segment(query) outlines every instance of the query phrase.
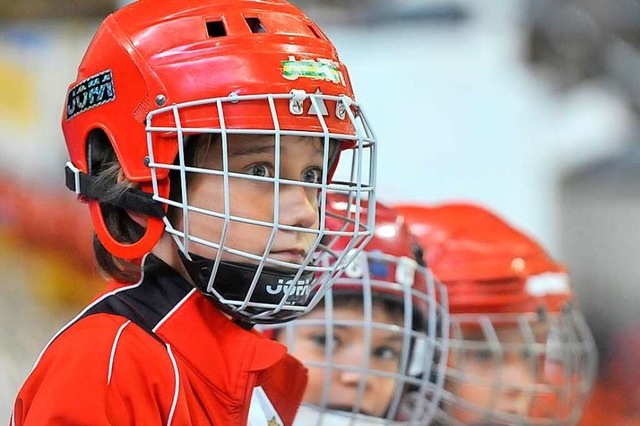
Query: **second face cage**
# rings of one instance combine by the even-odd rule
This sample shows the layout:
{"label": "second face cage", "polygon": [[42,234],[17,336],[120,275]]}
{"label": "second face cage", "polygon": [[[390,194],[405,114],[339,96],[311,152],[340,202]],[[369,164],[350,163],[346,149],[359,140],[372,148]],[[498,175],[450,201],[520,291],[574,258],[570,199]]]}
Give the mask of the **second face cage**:
{"label": "second face cage", "polygon": [[[202,278],[202,289],[229,312],[255,323],[286,321],[308,312],[324,295],[335,279],[372,236],[374,214],[362,221],[360,211],[363,204],[375,205],[376,153],[375,137],[367,120],[359,105],[346,96],[332,96],[294,91],[285,94],[239,95],[232,93],[227,97],[201,100],[173,105],[152,111],[148,116],[146,128],[149,154],[148,163],[152,176],[154,200],[167,204],[179,215],[182,225],[178,228],[170,218],[164,217],[164,225],[185,257],[191,259],[194,245],[215,250],[216,254],[207,268],[208,274]],[[321,177],[318,182],[307,182],[281,176],[281,150],[283,137],[316,138],[322,151]],[[229,140],[236,135],[247,135],[269,139],[273,150],[273,176],[256,176],[229,169]],[[280,193],[291,188],[316,191],[319,212],[317,229],[281,222]],[[272,211],[267,217],[236,214],[240,207],[231,195],[230,186],[247,180],[261,185],[263,193],[272,198]],[[193,135],[210,135],[221,147],[221,167],[214,170],[186,162],[185,151]],[[301,233],[313,236],[313,243],[301,262],[290,262],[271,258],[270,253],[279,233]],[[217,209],[190,203],[186,183],[197,175],[214,176],[218,178],[223,201]],[[228,243],[228,230],[236,224],[248,225],[257,231],[268,230],[263,253],[250,253]],[[327,193],[345,194],[352,206],[341,220],[350,225],[342,231],[330,231],[325,228]],[[217,286],[216,277],[226,255],[233,255],[251,266],[244,275],[245,285],[236,281],[233,288]],[[244,128],[234,125],[237,109],[245,113],[253,108],[259,112],[270,111],[271,128]],[[206,216],[219,223],[222,232],[214,237],[194,234],[190,228],[190,219],[196,215]],[[157,146],[162,146],[165,136],[178,139],[178,156],[173,164],[157,162],[153,154]],[[307,121],[316,118],[314,127],[323,131],[285,130],[278,117],[305,113]],[[172,173],[179,177],[180,201],[172,200],[159,188],[157,175],[160,171]],[[349,247],[331,264],[320,264],[319,259],[334,239],[351,238]],[[198,115],[207,110],[211,118],[206,124],[219,122],[219,126],[186,127],[181,124],[181,115],[197,108]],[[324,120],[329,114],[348,124],[343,127],[353,129],[352,133],[332,133]],[[270,271],[276,273],[270,281],[265,279]],[[242,200],[250,204],[253,200]]]}
{"label": "second face cage", "polygon": [[[310,370],[310,376],[315,371],[323,375],[319,400],[302,402],[295,425],[353,425],[428,425],[435,416],[443,391],[448,350],[448,335],[449,329],[446,288],[434,280],[429,270],[419,265],[412,259],[365,251],[361,253],[327,293],[323,301],[311,314],[286,324],[262,327],[267,334],[287,345],[289,352],[300,359]],[[325,342],[324,349],[314,358],[299,351],[300,333],[314,333]],[[384,345],[383,341],[395,340],[400,343],[396,350],[397,361],[392,369],[378,367],[375,361]],[[381,415],[372,414],[371,396],[383,391],[376,387],[383,380],[394,385]],[[358,375],[357,385],[346,398],[340,398],[334,386],[345,373]],[[348,345],[360,345],[361,355],[356,362],[341,355],[343,348]],[[396,314],[388,316],[379,314],[380,305],[396,304]],[[382,280],[371,274],[371,270],[381,272],[385,276],[390,269],[396,281]],[[339,335],[345,330],[350,330],[356,338],[349,342]],[[319,383],[310,383],[307,388],[307,393]],[[352,312],[345,316],[345,307]]]}
{"label": "second face cage", "polygon": [[451,325],[449,355],[450,359],[446,374],[446,390],[438,411],[438,424],[463,426],[470,423],[480,425],[574,425],[578,423],[592,387],[597,367],[597,352],[592,335],[581,312],[568,303],[560,312],[481,314],[450,314]]}

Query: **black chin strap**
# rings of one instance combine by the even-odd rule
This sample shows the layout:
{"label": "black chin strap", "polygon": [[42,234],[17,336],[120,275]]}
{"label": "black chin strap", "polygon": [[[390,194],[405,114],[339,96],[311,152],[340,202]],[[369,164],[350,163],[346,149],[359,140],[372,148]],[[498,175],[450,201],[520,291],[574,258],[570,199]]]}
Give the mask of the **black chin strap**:
{"label": "black chin strap", "polygon": [[68,161],[65,168],[65,174],[66,186],[77,194],[92,200],[100,201],[130,211],[153,217],[161,218],[165,216],[161,203],[153,200],[152,195],[148,193],[135,188],[129,188],[123,189],[122,194],[116,199],[104,200],[104,186],[96,184],[97,178],[81,171]]}
{"label": "black chin strap", "polygon": [[[304,272],[298,279],[294,281],[298,269],[284,268],[263,267],[249,299],[250,302],[264,304],[277,305],[286,297],[285,306],[307,306],[313,297],[314,271]],[[217,296],[208,291],[208,285],[215,261],[194,254],[189,252],[190,260],[178,249],[179,256],[189,275],[197,288],[206,295],[210,296],[219,308],[234,318],[241,326],[246,327],[243,323],[252,324],[258,323],[265,324],[281,323],[294,319],[297,313],[284,309],[272,314],[266,319],[253,317],[274,308],[248,307],[240,311],[234,310],[233,306],[222,303]],[[244,263],[220,261],[213,282],[213,288],[223,299],[241,301],[245,300],[258,269],[258,265]]]}

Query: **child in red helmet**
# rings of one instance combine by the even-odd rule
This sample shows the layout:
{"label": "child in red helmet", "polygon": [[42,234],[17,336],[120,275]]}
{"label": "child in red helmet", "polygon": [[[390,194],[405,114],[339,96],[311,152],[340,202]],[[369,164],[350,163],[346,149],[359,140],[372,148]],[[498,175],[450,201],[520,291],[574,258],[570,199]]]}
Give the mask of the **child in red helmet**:
{"label": "child in red helmet", "polygon": [[[371,236],[373,221],[357,221],[349,232],[332,233],[325,230],[327,190],[348,193],[350,208],[357,212],[367,200],[373,202],[375,140],[359,105],[355,102],[348,74],[330,41],[311,20],[284,0],[139,0],[107,17],[97,31],[68,90],[61,124],[71,159],[66,168],[67,186],[89,205],[95,231],[94,245],[97,262],[110,280],[110,290],[95,300],[48,343],[16,399],[11,425],[78,424],[198,425],[291,424],[306,385],[306,368],[287,354],[285,346],[263,338],[251,328],[256,323],[282,323],[308,312],[348,264],[346,254],[330,265],[319,264],[323,245],[339,237],[348,239],[350,247],[362,247]],[[337,168],[340,156],[350,166],[353,170]]]}
{"label": "child in red helmet", "polygon": [[466,204],[444,204],[438,206],[404,205],[397,207],[421,242],[427,263],[437,279],[447,287],[451,322],[449,359],[446,375],[446,390],[438,415],[438,424],[455,425],[573,425],[577,423],[591,389],[596,363],[596,353],[593,339],[581,313],[577,308],[565,267],[552,260],[538,243],[483,207]]}
{"label": "child in red helmet", "polygon": [[[377,424],[400,425],[427,425],[433,417],[443,383],[443,370],[446,359],[446,303],[422,263],[422,255],[416,241],[394,209],[377,202],[374,210],[362,212],[376,216],[375,234],[364,250],[336,282],[329,293],[312,312],[293,322],[269,328],[275,339],[287,345],[290,352],[309,368],[309,383],[295,425],[368,425]],[[348,207],[348,198],[339,196],[330,197],[329,212],[341,218]],[[338,240],[331,248],[335,257],[346,249],[346,241]],[[328,229],[342,230],[341,221],[327,220]],[[331,263],[331,257],[324,260]]]}

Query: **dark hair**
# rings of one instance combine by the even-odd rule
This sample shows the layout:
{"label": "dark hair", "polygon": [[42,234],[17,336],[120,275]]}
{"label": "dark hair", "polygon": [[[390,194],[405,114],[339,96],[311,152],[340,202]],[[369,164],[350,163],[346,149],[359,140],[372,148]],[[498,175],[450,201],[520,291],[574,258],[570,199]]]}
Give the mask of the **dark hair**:
{"label": "dark hair", "polygon": [[[402,321],[404,317],[402,301],[396,300],[392,300],[388,298],[376,297],[378,293],[372,293],[372,305],[382,307],[385,313],[386,313],[395,320]],[[344,308],[363,308],[364,306],[363,296],[362,292],[357,293],[334,291],[332,302],[335,307]]]}
{"label": "dark hair", "polygon": [[[381,307],[390,317],[400,325],[404,324],[405,314],[405,306],[403,300],[397,296],[388,295],[374,290],[372,293],[372,305]],[[337,307],[344,307],[348,308],[355,307],[359,308],[364,306],[362,291],[358,290],[352,291],[336,291],[334,288],[333,299],[333,305]],[[418,309],[414,308],[412,314],[412,328],[417,331],[422,331],[426,330],[426,317]],[[323,299],[319,304],[321,307],[324,303]]]}
{"label": "dark hair", "polygon": [[[107,229],[113,238],[123,244],[131,244],[136,242],[144,235],[145,229],[131,218],[127,211],[114,204],[125,192],[130,185],[127,181],[118,184],[118,179],[122,172],[122,168],[108,137],[102,130],[94,130],[88,135],[87,144],[89,174],[95,177],[94,189],[102,194],[100,206]],[[140,267],[137,262],[117,257],[107,250],[94,232],[93,239],[93,245],[95,258],[102,272],[114,279],[121,282],[136,282],[140,276]],[[208,151],[213,139],[212,135],[208,134],[190,136],[185,144],[185,164],[190,165],[199,165]],[[169,175],[169,181],[175,183],[170,188],[169,198],[177,202],[181,202],[182,196],[180,183],[180,171],[172,170]],[[179,209],[170,208],[167,215],[170,220],[174,219]],[[187,185],[189,184],[193,174],[187,174]],[[195,143],[196,139],[205,143]]]}

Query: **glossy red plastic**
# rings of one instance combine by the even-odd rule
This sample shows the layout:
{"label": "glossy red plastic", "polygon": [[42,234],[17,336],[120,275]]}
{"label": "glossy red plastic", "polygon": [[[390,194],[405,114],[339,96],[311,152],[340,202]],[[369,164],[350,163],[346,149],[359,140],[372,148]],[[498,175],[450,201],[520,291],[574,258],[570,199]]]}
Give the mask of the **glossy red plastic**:
{"label": "glossy red plastic", "polygon": [[[375,208],[375,228],[374,235],[364,248],[369,269],[369,279],[376,292],[396,296],[402,299],[407,288],[401,287],[409,282],[412,289],[421,294],[429,294],[425,275],[418,272],[415,267],[423,259],[417,259],[419,244],[417,239],[410,231],[404,220],[395,209],[377,201]],[[328,204],[327,229],[334,230],[343,230],[344,224],[341,220],[331,219],[331,212],[341,218],[348,216],[347,209],[352,208],[351,218],[355,218],[355,212],[347,197],[340,194],[332,194],[327,197]],[[361,285],[357,286],[350,280],[338,280],[333,287],[334,292],[344,289],[350,290],[355,288],[362,289]],[[341,238],[336,241],[334,249],[342,250],[351,239]],[[377,286],[375,282],[397,283],[399,287]],[[362,220],[371,213],[366,203],[361,213]],[[414,302],[424,306],[424,299],[414,297]],[[408,282],[400,282],[399,277],[408,278]],[[351,266],[358,266],[358,259]],[[349,277],[349,271],[342,276]],[[399,272],[398,268],[406,268]],[[411,276],[407,277],[408,272]]]}
{"label": "glossy red plastic", "polygon": [[554,312],[560,310],[565,303],[573,298],[569,285],[562,289],[540,293],[531,292],[530,280],[544,276],[568,279],[566,268],[552,259],[540,244],[524,233],[511,226],[498,216],[480,206],[460,203],[432,206],[409,204],[395,206],[406,219],[411,230],[418,238],[425,252],[425,259],[437,278],[447,286],[450,313],[477,313],[534,312],[541,307]]}

